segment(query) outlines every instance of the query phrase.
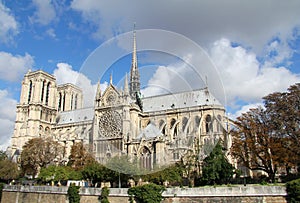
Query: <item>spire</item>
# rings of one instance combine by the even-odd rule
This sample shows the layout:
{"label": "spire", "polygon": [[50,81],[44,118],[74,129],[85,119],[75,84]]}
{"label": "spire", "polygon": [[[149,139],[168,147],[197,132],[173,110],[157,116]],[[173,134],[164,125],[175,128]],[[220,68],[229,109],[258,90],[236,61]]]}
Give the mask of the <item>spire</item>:
{"label": "spire", "polygon": [[131,98],[135,99],[136,97],[136,93],[139,93],[140,91],[140,77],[138,69],[137,60],[137,53],[136,38],[136,34],[135,25],[134,23],[133,38],[133,44],[132,61],[130,75],[130,94]]}
{"label": "spire", "polygon": [[112,84],[112,72],[110,75],[110,84]]}
{"label": "spire", "polygon": [[96,93],[95,102],[95,106],[98,106],[99,108],[100,104],[101,96],[102,92],[101,94],[100,80],[99,82],[98,80]]}
{"label": "spire", "polygon": [[128,83],[127,72],[125,76],[124,87],[124,95],[128,96],[129,94]]}

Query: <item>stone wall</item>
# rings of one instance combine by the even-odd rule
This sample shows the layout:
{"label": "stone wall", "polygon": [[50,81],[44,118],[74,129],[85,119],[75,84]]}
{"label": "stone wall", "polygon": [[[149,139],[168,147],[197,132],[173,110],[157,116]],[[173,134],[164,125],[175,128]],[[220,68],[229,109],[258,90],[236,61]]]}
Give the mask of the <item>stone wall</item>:
{"label": "stone wall", "polygon": [[[192,202],[197,203],[214,203],[218,202],[227,203],[272,203],[286,203],[286,190],[284,186],[254,186],[249,185],[245,186],[219,187],[180,188],[168,188],[163,194],[164,198],[163,203],[188,203]],[[3,190],[1,203],[45,203],[49,202],[54,203],[68,203],[67,196],[67,191],[68,187],[35,186],[10,186],[6,185]],[[81,188],[80,192],[81,198],[81,203],[92,203],[99,202],[98,198],[101,194],[101,188]],[[116,203],[128,202],[129,198],[127,194],[128,188],[110,188],[109,202]]]}

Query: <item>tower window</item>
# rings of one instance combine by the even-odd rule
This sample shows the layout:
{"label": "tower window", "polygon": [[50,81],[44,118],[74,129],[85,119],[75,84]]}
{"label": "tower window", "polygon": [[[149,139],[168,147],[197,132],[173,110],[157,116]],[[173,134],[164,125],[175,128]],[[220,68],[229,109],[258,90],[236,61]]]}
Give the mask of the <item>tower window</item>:
{"label": "tower window", "polygon": [[30,103],[32,94],[32,81],[30,80],[29,88],[28,97],[28,103]]}
{"label": "tower window", "polygon": [[78,95],[76,93],[75,97],[74,108],[77,109]]}
{"label": "tower window", "polygon": [[46,97],[45,104],[48,105],[49,97],[50,86],[50,82],[48,82],[47,87],[46,93]]}
{"label": "tower window", "polygon": [[44,96],[45,82],[44,80],[42,84],[41,97],[41,102],[43,102]]}
{"label": "tower window", "polygon": [[59,96],[58,107],[58,111],[61,111],[62,101],[62,95],[60,91]]}

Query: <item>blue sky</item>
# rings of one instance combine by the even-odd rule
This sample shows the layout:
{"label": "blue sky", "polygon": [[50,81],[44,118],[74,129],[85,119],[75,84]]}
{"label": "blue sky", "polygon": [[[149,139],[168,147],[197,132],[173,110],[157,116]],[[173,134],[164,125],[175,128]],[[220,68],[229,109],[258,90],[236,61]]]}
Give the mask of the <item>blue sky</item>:
{"label": "blue sky", "polygon": [[[13,131],[15,116],[15,105],[18,103],[22,78],[27,71],[41,69],[55,75],[58,83],[70,82],[79,84],[85,91],[86,98],[92,98],[96,82],[101,78],[102,88],[107,84],[108,76],[112,73],[115,85],[122,86],[125,72],[129,72],[131,60],[133,22],[136,22],[139,66],[141,71],[144,95],[163,93],[162,88],[168,92],[181,91],[184,87],[192,89],[204,87],[205,76],[209,87],[224,104],[230,116],[234,117],[254,106],[261,104],[263,96],[276,91],[284,91],[291,85],[300,81],[300,1],[293,0],[286,2],[277,0],[271,1],[261,1],[257,0],[246,2],[231,0],[225,2],[220,0],[210,1],[202,1],[190,0],[186,1],[172,0],[133,1],[73,0],[36,0],[28,1],[0,0],[0,148],[5,148]],[[86,99],[86,106],[91,105],[91,99]]]}

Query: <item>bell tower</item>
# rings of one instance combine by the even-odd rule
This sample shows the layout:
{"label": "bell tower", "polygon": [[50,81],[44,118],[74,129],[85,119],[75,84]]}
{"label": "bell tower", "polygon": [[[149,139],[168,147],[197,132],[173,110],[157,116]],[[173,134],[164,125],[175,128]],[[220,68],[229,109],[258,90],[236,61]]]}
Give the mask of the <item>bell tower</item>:
{"label": "bell tower", "polygon": [[22,86],[20,100],[19,104],[17,104],[15,127],[11,142],[11,152],[13,156],[17,151],[21,151],[24,144],[29,140],[36,137],[42,137],[51,135],[51,128],[55,122],[56,114],[57,116],[56,102],[57,86],[55,77],[43,71],[42,70],[31,72],[30,70],[24,77],[22,82]]}

